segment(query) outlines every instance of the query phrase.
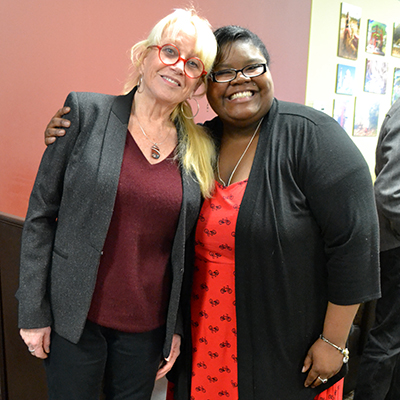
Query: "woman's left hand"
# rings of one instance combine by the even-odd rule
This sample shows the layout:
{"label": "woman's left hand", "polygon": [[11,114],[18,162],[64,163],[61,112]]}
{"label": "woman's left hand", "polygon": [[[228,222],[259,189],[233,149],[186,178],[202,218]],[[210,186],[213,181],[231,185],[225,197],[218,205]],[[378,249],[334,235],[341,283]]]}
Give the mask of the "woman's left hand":
{"label": "woman's left hand", "polygon": [[158,371],[156,376],[156,380],[163,378],[172,368],[176,360],[180,353],[181,337],[180,335],[176,334],[173,335],[173,336],[170,354],[169,354],[168,358],[165,359],[165,363],[163,364],[162,365]]}
{"label": "woman's left hand", "polygon": [[304,383],[305,387],[310,387],[314,388],[323,383],[322,381],[330,378],[339,372],[343,364],[343,355],[336,349],[330,345],[319,339],[318,339],[309,350],[304,362],[302,372],[309,371],[306,379]]}

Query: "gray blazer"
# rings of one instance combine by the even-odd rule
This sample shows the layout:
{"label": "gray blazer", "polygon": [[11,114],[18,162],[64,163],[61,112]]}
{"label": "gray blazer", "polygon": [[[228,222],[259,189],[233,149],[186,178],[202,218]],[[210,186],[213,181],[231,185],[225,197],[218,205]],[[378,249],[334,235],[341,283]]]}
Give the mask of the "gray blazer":
{"label": "gray blazer", "polygon": [[[135,89],[126,96],[114,96],[91,93],[71,93],[64,104],[72,108],[69,114],[72,123],[66,135],[47,148],[43,156],[31,195],[22,235],[20,285],[16,295],[19,301],[19,328],[37,328],[50,326],[60,335],[74,343],[78,342],[84,327],[94,290],[100,258],[113,211],[126,138],[128,123]],[[173,334],[177,328],[178,307],[184,268],[185,242],[194,226],[198,215],[201,199],[199,187],[192,177],[182,170],[183,196],[178,225],[173,244],[171,257],[172,271],[172,286],[166,326],[166,338],[163,351],[165,358],[169,353]]]}
{"label": "gray blazer", "polygon": [[375,166],[376,179],[374,187],[380,226],[380,237],[381,251],[389,250],[400,246],[400,100],[397,100],[395,104],[389,110],[382,125],[378,140],[376,152],[376,168]]}

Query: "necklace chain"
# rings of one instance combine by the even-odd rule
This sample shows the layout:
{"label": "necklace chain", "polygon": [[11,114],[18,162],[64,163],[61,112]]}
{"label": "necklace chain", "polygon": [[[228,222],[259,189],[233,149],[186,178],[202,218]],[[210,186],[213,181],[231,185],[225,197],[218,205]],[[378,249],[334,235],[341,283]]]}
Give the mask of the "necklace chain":
{"label": "necklace chain", "polygon": [[226,187],[230,185],[232,179],[239,165],[250,146],[253,141],[262,122],[264,118],[264,116],[259,122],[250,140],[239,159],[229,177],[227,184],[222,179],[220,176],[219,164],[220,162],[219,157],[218,155],[217,166],[217,173],[219,181]]}
{"label": "necklace chain", "polygon": [[152,141],[146,133],[141,125],[137,115],[136,114],[136,118],[139,126],[143,134],[146,138],[149,141],[153,144],[151,147],[151,157],[155,159],[159,159],[161,155],[159,145],[160,145],[166,141],[170,134],[170,132],[168,132],[164,139],[160,142],[156,143],[157,142]]}

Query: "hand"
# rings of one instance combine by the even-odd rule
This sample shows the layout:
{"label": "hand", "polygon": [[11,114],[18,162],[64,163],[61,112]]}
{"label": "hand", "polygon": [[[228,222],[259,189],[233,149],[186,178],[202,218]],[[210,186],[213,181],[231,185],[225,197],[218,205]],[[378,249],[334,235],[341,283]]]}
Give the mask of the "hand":
{"label": "hand", "polygon": [[47,146],[55,142],[57,137],[64,136],[66,132],[63,128],[68,128],[70,125],[70,121],[66,119],[60,118],[64,115],[70,112],[70,107],[64,107],[57,111],[57,112],[52,118],[46,128],[45,133],[45,143]]}
{"label": "hand", "polygon": [[156,376],[156,380],[163,378],[172,368],[176,360],[180,353],[181,338],[179,334],[174,334],[173,336],[170,354],[169,354],[168,358],[165,359],[165,364],[162,364],[158,371]]}
{"label": "hand", "polygon": [[319,339],[318,339],[309,350],[304,362],[302,372],[310,371],[309,372],[305,381],[304,386],[307,387],[311,386],[313,389],[323,383],[318,377],[322,379],[328,379],[338,373],[342,367],[343,363],[343,355],[335,348]]}
{"label": "hand", "polygon": [[51,327],[44,327],[46,328],[30,329],[21,329],[20,334],[25,343],[28,347],[28,349],[32,355],[38,358],[45,359],[50,351],[50,339]]}

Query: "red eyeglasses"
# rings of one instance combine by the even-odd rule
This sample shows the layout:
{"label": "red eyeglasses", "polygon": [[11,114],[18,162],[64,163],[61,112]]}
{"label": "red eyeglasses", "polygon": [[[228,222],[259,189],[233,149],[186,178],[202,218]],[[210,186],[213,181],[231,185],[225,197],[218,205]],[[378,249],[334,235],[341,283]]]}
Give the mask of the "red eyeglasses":
{"label": "red eyeglasses", "polygon": [[169,66],[174,65],[181,60],[184,62],[184,72],[189,78],[196,79],[208,73],[205,70],[203,62],[197,57],[192,57],[186,60],[180,56],[180,53],[178,48],[172,44],[166,44],[161,46],[157,45],[149,46],[151,48],[158,48],[159,52],[158,54],[161,62],[165,65]]}

